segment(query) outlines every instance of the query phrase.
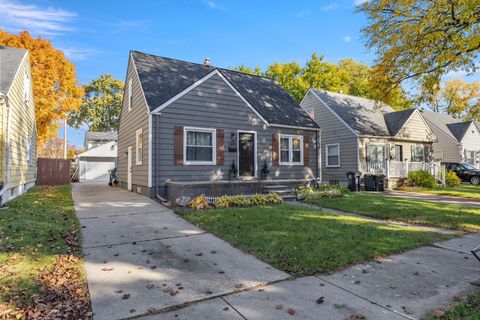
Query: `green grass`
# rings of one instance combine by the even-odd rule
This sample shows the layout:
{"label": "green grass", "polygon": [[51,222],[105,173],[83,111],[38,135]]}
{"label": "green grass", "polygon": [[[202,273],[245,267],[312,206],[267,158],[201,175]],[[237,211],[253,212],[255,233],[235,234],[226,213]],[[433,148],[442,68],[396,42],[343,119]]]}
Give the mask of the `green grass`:
{"label": "green grass", "polygon": [[255,255],[264,261],[295,276],[332,271],[359,262],[424,245],[445,237],[431,232],[426,232],[417,228],[405,227],[373,223],[361,218],[326,214],[318,210],[284,204],[280,205],[221,209],[217,210],[180,212],[184,218],[223,238],[244,251]]}
{"label": "green grass", "polygon": [[449,187],[437,187],[433,189],[424,188],[408,187],[400,188],[399,191],[407,191],[414,192],[431,194],[443,196],[457,197],[473,199],[480,199],[480,186],[474,185],[463,184],[458,187],[447,188]]}
{"label": "green grass", "polygon": [[75,215],[70,186],[61,186],[57,187],[36,187],[25,194],[7,203],[8,209],[0,211],[0,304],[12,302],[16,305],[27,303],[32,294],[39,292],[41,286],[35,282],[39,275],[52,269],[58,256],[68,254],[78,253],[76,249],[72,249],[71,244],[66,243],[65,238],[70,235],[69,240],[78,238],[79,222]]}
{"label": "green grass", "polygon": [[343,211],[382,219],[386,219],[424,225],[429,226],[453,229],[470,232],[480,232],[480,209],[470,207],[416,200],[404,198],[397,198],[384,195],[380,195],[365,193],[349,193],[340,198],[335,198],[329,199],[325,198],[307,201],[321,207],[331,208]]}
{"label": "green grass", "polygon": [[444,315],[440,317],[435,317],[433,316],[426,319],[428,320],[435,320],[433,319],[442,320],[476,320],[480,319],[480,293],[464,298],[462,298],[462,302],[450,309],[446,311]]}

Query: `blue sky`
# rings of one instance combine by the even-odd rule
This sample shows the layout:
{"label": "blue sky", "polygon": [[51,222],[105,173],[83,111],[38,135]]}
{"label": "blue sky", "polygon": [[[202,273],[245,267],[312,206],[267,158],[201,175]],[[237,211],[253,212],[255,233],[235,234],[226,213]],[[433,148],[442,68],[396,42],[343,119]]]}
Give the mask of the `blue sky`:
{"label": "blue sky", "polygon": [[[370,64],[374,61],[374,54],[366,49],[361,38],[361,29],[366,23],[365,17],[355,11],[355,6],[363,0],[324,0],[318,1],[296,0],[259,1],[233,0],[110,1],[63,1],[41,0],[36,1],[0,0],[0,11],[2,15],[0,27],[10,32],[28,30],[35,36],[41,36],[51,40],[56,48],[62,49],[70,60],[75,63],[80,83],[86,83],[104,73],[109,73],[124,81],[129,49],[133,49],[169,57],[202,63],[205,57],[209,57],[213,65],[230,68],[241,64],[264,67],[276,61],[285,62],[294,60],[303,63],[314,52],[324,55],[327,61],[334,62],[349,57]],[[84,130],[68,129],[69,144],[83,145]]]}

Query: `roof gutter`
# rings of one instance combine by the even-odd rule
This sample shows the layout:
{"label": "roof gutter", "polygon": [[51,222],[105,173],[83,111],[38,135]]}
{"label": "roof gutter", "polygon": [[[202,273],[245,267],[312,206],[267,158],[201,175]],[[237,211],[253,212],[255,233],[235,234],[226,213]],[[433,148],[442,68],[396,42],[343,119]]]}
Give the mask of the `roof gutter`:
{"label": "roof gutter", "polygon": [[289,125],[273,124],[269,124],[270,127],[276,127],[292,129],[306,130],[317,131],[322,129],[318,127],[317,128],[313,127],[309,127],[293,126]]}
{"label": "roof gutter", "polygon": [[8,97],[4,94],[0,93],[0,102],[2,99],[5,103],[7,111],[6,138],[5,152],[6,156],[5,166],[5,179],[4,184],[1,190],[0,191],[0,206],[3,205],[2,196],[6,191],[7,190],[9,185],[10,171],[10,138],[11,134],[10,134],[11,112]]}

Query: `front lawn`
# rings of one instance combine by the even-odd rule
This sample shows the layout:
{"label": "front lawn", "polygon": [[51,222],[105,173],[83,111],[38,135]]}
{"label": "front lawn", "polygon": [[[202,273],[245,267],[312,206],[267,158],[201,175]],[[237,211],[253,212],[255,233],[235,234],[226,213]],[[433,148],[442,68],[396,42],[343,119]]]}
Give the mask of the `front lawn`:
{"label": "front lawn", "polygon": [[180,212],[184,218],[223,238],[244,251],[255,255],[264,261],[295,276],[328,272],[356,263],[378,257],[388,255],[427,244],[445,237],[438,234],[421,230],[411,227],[404,227],[374,223],[361,218],[326,214],[320,211],[303,207],[283,204],[284,205],[261,206],[245,208],[233,208],[203,211],[194,211]]}
{"label": "front lawn", "polygon": [[463,300],[457,305],[446,311],[445,311],[443,315],[433,315],[427,319],[430,320],[435,320],[433,319],[442,320],[476,320],[480,319],[480,293],[460,299]]}
{"label": "front lawn", "polygon": [[0,210],[0,316],[7,318],[39,318],[86,319],[91,318],[89,300],[83,272],[83,263],[80,257],[79,240],[79,222],[75,215],[70,186],[58,187],[36,187],[25,194],[7,203],[8,209]]}
{"label": "front lawn", "polygon": [[398,198],[382,195],[359,192],[360,193],[349,193],[341,198],[324,198],[307,201],[310,203],[322,207],[337,209],[346,212],[355,213],[376,218],[393,220],[416,224],[460,230],[470,232],[480,232],[480,209],[469,207],[409,199],[405,198]]}
{"label": "front lawn", "polygon": [[416,187],[404,187],[397,189],[400,191],[431,194],[442,196],[459,197],[464,198],[475,199],[480,200],[480,186],[476,185],[463,184],[458,187],[437,187],[432,189]]}

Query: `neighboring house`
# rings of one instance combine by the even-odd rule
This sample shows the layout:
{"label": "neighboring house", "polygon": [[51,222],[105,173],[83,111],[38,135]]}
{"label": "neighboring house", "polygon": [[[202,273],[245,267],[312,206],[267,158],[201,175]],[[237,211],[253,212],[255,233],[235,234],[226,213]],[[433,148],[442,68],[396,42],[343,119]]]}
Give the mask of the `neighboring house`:
{"label": "neighboring house", "polygon": [[114,141],[115,143],[118,139],[117,134],[116,132],[101,132],[87,131],[85,135],[84,144],[86,150],[88,150],[109,142]]}
{"label": "neighboring house", "polygon": [[346,172],[358,172],[362,174],[384,174],[392,186],[398,179],[407,175],[409,170],[414,170],[426,168],[431,159],[432,143],[436,141],[436,137],[416,108],[403,111],[396,111],[389,106],[380,102],[339,93],[310,89],[305,96],[301,103],[302,108],[315,120],[322,129],[321,146],[322,153],[321,160],[323,182],[346,183]]}
{"label": "neighboring house", "polygon": [[467,162],[479,168],[480,168],[480,131],[478,125],[473,121],[462,121],[452,116],[445,114],[422,110],[421,113],[438,138],[438,142],[433,144],[434,155],[434,159],[438,161],[455,162]]}
{"label": "neighboring house", "polygon": [[35,110],[33,96],[29,56],[27,50],[23,49],[0,46],[0,205],[25,192],[35,184],[36,178],[36,151],[37,137],[35,117]]}
{"label": "neighboring house", "polygon": [[[298,105],[290,95],[271,79],[214,67],[207,64],[198,64],[131,51],[128,63],[125,92],[119,128],[118,167],[119,184],[126,189],[152,197],[159,195],[173,199],[178,196],[216,193],[254,192],[259,183],[265,163],[269,171],[267,179],[270,184],[297,185],[320,175],[317,158],[319,135],[319,127]],[[235,182],[230,181],[232,166],[236,168]]]}
{"label": "neighboring house", "polygon": [[84,152],[77,155],[79,172],[79,182],[88,181],[101,181],[105,182],[109,181],[109,174],[108,170],[115,168],[117,156],[117,141],[111,141],[92,148]]}

